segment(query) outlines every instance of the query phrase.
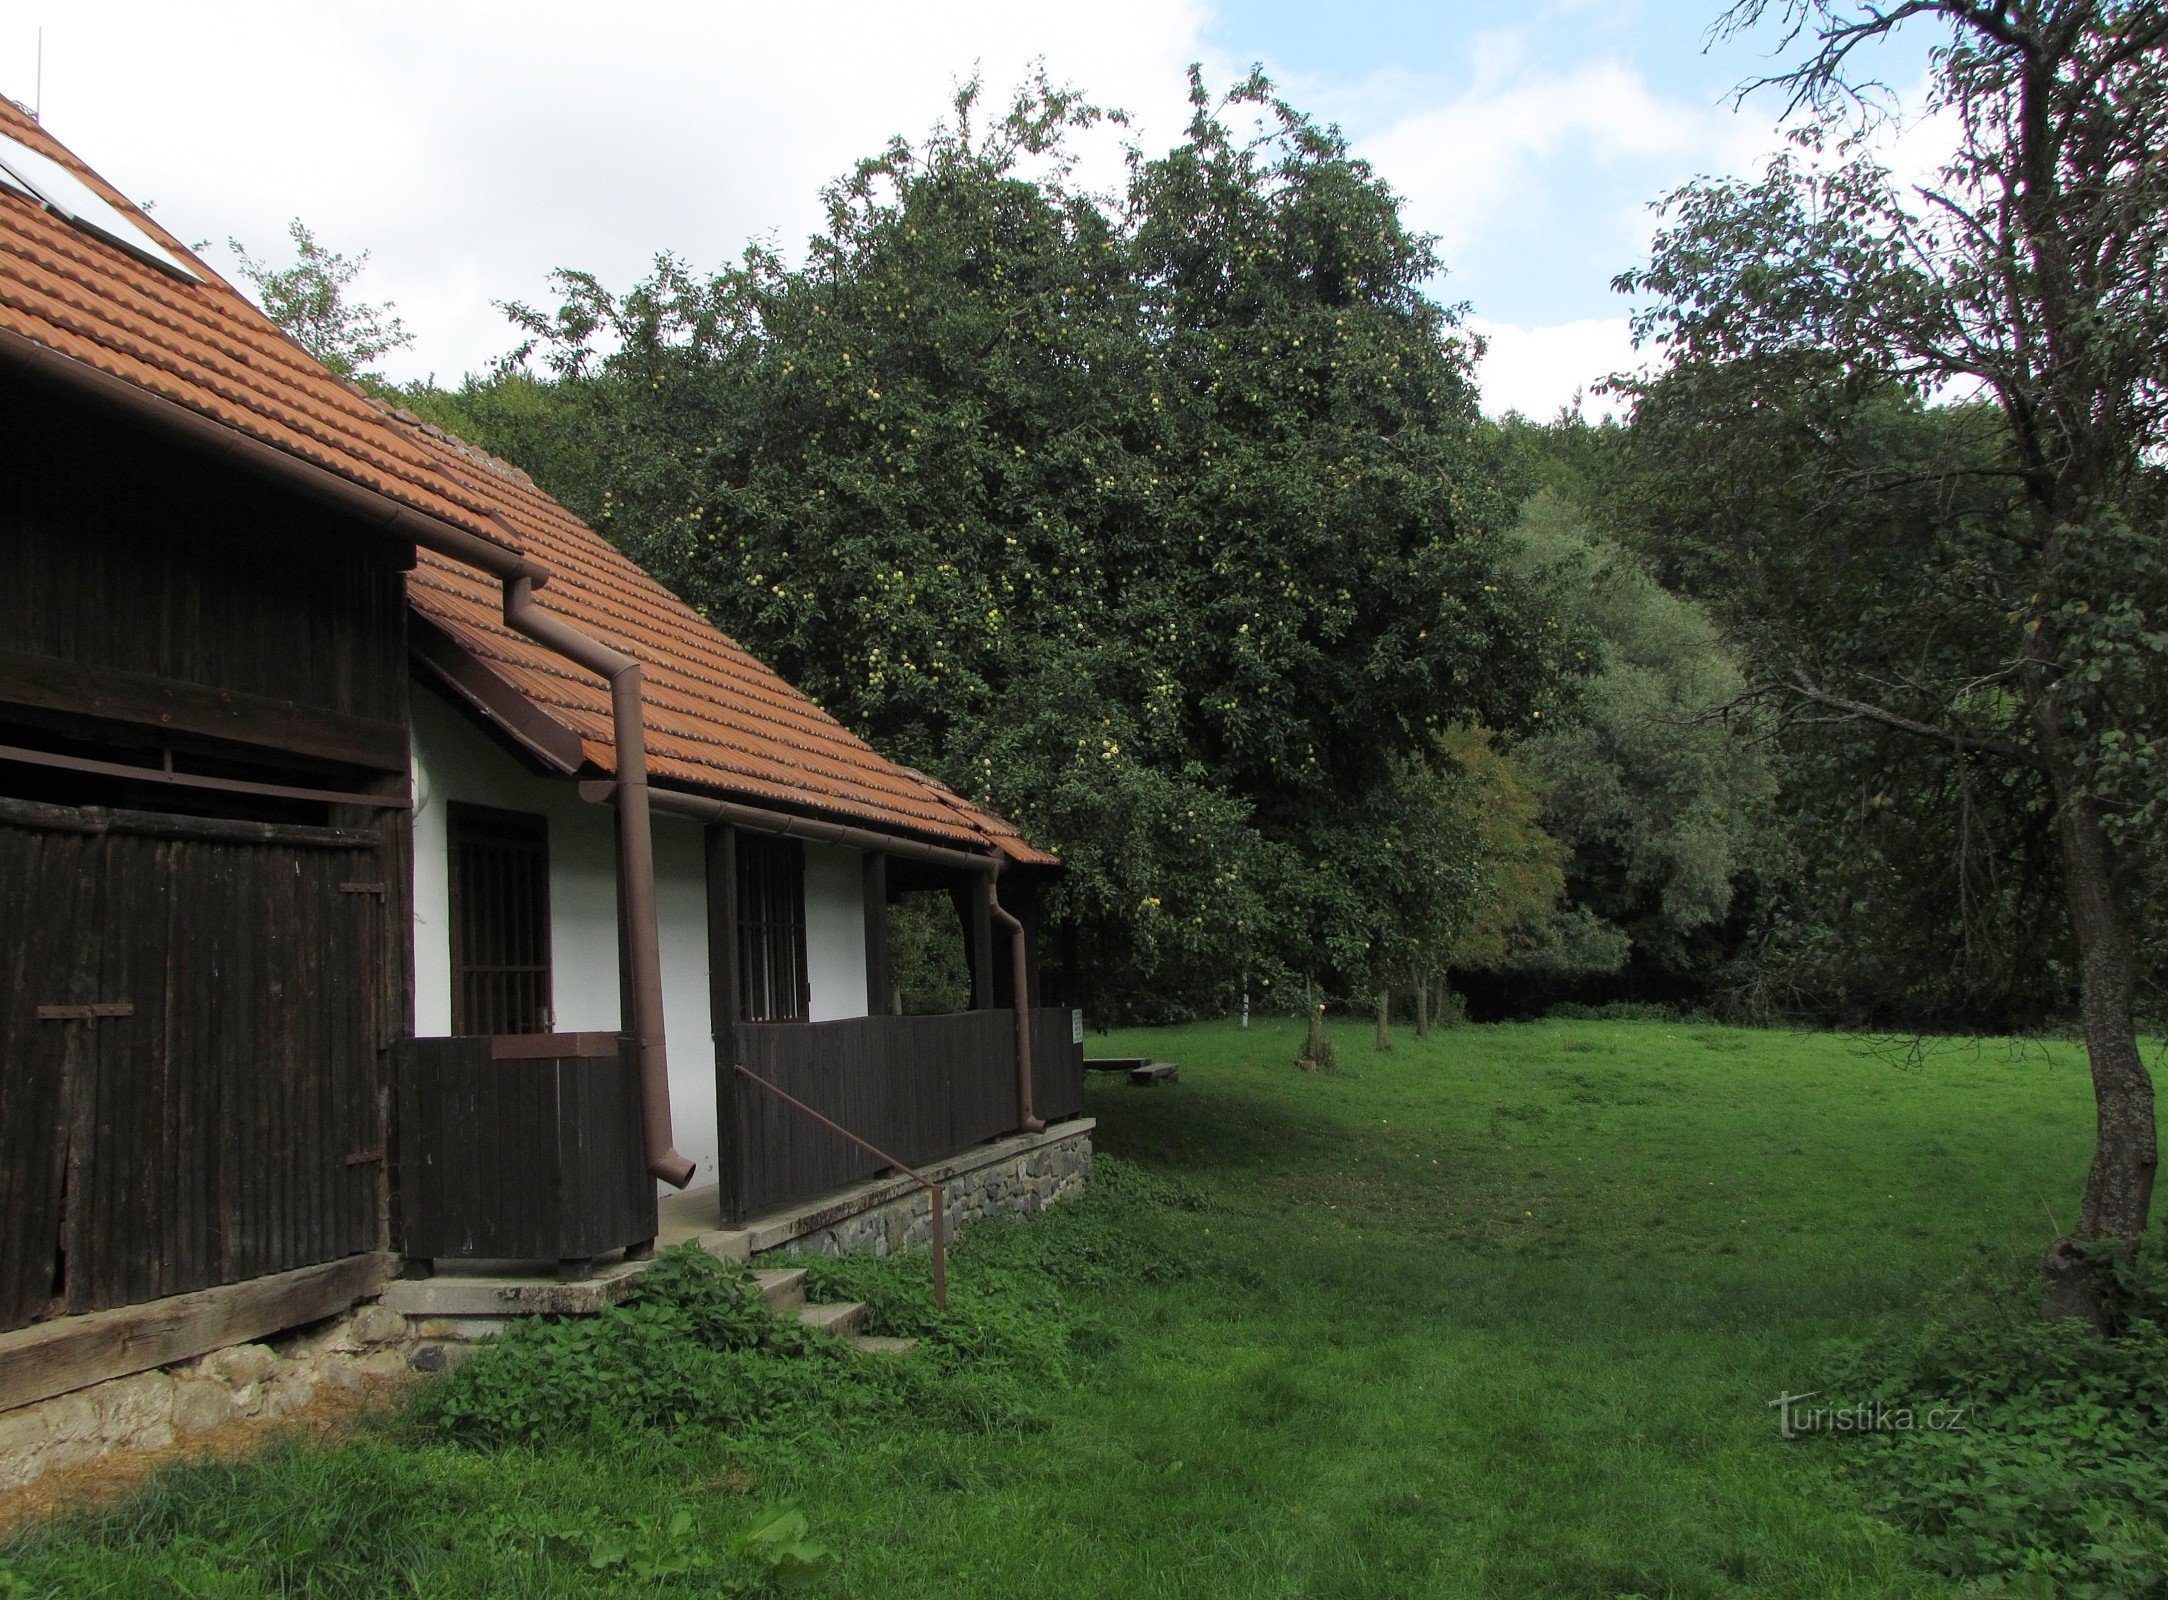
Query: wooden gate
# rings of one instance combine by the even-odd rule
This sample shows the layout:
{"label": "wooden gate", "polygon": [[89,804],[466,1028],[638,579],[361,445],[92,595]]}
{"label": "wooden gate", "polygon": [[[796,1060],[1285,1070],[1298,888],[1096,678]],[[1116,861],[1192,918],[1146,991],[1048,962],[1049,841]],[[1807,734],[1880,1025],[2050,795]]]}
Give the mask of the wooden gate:
{"label": "wooden gate", "polygon": [[55,1315],[129,1304],[335,1259],[377,1246],[382,1143],[377,1072],[375,885],[374,833],[46,805],[0,797],[0,904],[15,923],[0,933],[0,1331]]}

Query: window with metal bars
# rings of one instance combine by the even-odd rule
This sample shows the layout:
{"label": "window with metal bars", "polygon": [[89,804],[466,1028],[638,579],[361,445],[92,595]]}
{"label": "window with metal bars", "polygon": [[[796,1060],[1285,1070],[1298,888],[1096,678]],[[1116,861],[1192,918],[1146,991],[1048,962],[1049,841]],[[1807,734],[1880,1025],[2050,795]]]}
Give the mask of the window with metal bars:
{"label": "window with metal bars", "polygon": [[455,1036],[552,1032],[547,826],[542,816],[457,804],[449,808],[450,852],[450,913],[453,965],[452,1028]]}
{"label": "window with metal bars", "polygon": [[736,863],[739,989],[746,1021],[804,1020],[808,1016],[809,995],[804,894],[804,847],[796,840],[767,838],[740,833]]}

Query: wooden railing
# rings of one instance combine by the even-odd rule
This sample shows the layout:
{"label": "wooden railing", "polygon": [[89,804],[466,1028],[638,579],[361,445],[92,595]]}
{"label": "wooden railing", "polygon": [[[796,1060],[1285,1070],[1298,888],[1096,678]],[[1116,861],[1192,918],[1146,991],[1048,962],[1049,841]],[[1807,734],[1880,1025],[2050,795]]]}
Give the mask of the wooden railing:
{"label": "wooden railing", "polygon": [[657,1230],[656,1185],[645,1169],[633,1045],[621,1035],[592,1033],[408,1039],[395,1052],[398,1101],[396,1192],[400,1252],[413,1263],[447,1260],[554,1261],[565,1276],[578,1276],[597,1255],[651,1245]]}
{"label": "wooden railing", "polygon": [[[736,1026],[736,1065],[889,1155],[878,1158],[739,1078],[724,1104],[722,1185],[725,1214],[733,1221],[867,1180],[894,1165],[923,1166],[1019,1129],[1013,1012],[990,1010],[937,1016],[860,1018],[818,1023],[755,1023]],[[1081,1049],[1072,1046],[1071,1012],[1042,1008],[1032,1016],[1035,1108],[1046,1121],[1077,1115],[1082,1109]]]}
{"label": "wooden railing", "polygon": [[1048,1124],[1083,1114],[1084,1054],[1076,1012],[1063,1008],[1036,1008],[1031,1015],[1031,1027],[1035,1112]]}

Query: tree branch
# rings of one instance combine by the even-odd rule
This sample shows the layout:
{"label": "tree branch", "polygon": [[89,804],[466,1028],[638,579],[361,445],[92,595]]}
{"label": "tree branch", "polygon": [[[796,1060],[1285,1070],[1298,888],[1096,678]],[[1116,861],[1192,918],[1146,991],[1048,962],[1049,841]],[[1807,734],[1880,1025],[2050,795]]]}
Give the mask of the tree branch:
{"label": "tree branch", "polygon": [[2038,766],[2038,758],[2030,751],[2006,740],[1960,728],[1939,726],[1911,718],[1878,706],[1844,697],[1819,688],[1797,671],[1788,679],[1766,686],[1768,691],[1787,694],[1796,698],[1843,714],[1843,720],[1868,721],[1947,747],[1960,754],[1973,753],[1991,755],[2020,765]]}

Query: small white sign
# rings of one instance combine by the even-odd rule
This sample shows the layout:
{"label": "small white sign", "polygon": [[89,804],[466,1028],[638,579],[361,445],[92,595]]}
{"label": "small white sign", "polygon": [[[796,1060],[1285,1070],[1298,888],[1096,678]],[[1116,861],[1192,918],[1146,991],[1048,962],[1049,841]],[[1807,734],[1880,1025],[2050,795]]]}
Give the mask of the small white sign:
{"label": "small white sign", "polygon": [[1072,1010],[1072,1044],[1081,1046],[1084,1041],[1084,1023],[1081,1009]]}

